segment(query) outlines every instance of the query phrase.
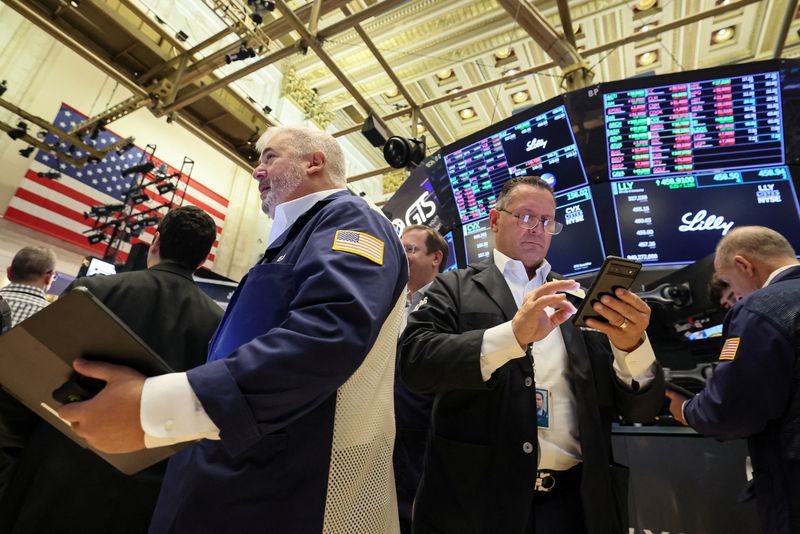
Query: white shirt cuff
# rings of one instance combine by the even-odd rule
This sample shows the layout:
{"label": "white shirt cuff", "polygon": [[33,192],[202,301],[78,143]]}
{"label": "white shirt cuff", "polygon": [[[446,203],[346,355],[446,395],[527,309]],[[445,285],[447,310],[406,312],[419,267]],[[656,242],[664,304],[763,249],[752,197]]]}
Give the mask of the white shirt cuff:
{"label": "white shirt cuff", "polygon": [[210,419],[193,391],[185,373],[172,373],[149,378],[145,380],[141,401],[140,421],[145,434],[145,446],[149,448],[160,447],[182,442],[203,439],[219,439],[219,429]]}
{"label": "white shirt cuff", "polygon": [[484,381],[488,381],[495,370],[499,368],[510,360],[516,358],[521,357],[525,355],[525,350],[520,347],[513,332],[511,320],[486,330],[484,334],[481,346],[480,364],[482,377]]}
{"label": "white shirt cuff", "polygon": [[612,352],[614,357],[613,368],[619,380],[631,387],[632,380],[636,380],[640,387],[646,387],[655,377],[655,370],[654,365],[656,361],[652,347],[646,334],[645,338],[641,345],[631,352],[622,351],[611,344]]}

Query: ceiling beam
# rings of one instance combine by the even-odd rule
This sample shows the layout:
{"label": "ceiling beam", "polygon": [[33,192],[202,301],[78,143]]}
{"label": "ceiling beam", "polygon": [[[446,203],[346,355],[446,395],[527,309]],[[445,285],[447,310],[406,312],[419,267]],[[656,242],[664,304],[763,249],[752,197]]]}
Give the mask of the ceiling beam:
{"label": "ceiling beam", "polygon": [[[716,7],[672,22],[661,26],[657,26],[647,32],[640,32],[584,51],[582,56],[587,57],[599,54],[629,44],[654,37],[654,36],[707,18],[719,16],[730,11],[743,8],[748,5],[760,2],[762,0],[740,0],[733,3]],[[551,69],[557,66],[553,60],[521,71],[513,75],[509,75],[469,87],[456,92],[438,97],[420,104],[420,109],[424,109],[434,106],[477,92]],[[361,130],[363,122],[334,133],[335,137],[351,134]],[[383,116],[383,120],[390,120],[409,113],[410,108],[404,108]]]}
{"label": "ceiling beam", "polygon": [[777,59],[781,56],[790,27],[798,8],[798,0],[789,0],[786,5],[780,30],[778,34],[775,48],[773,54],[773,58]]}
{"label": "ceiling beam", "polygon": [[[419,109],[414,99],[403,83],[396,74],[378,49],[359,23],[354,26],[356,31],[381,66],[411,107],[413,109]],[[446,144],[430,122],[423,113],[419,113],[419,118],[425,126],[427,130],[436,141],[440,148]],[[412,136],[416,137],[416,123],[412,120]]]}
{"label": "ceiling beam", "polygon": [[[574,45],[574,35],[571,43],[557,32],[535,6],[528,0],[497,0],[498,4],[506,10],[512,17],[560,68],[563,74],[563,83],[568,90],[578,89],[590,84],[594,74]],[[569,19],[569,10],[566,8],[566,15]],[[571,34],[571,21],[569,30]]]}
{"label": "ceiling beam", "polygon": [[[312,49],[317,56],[327,67],[330,71],[342,84],[361,107],[366,114],[371,114],[382,126],[388,130],[389,129],[372,107],[330,56],[323,48],[319,40],[310,34],[304,25],[296,16],[288,6],[284,0],[275,0],[277,8],[279,9],[283,16],[287,18],[294,29],[301,35],[301,39],[308,47]],[[354,20],[356,17],[350,17],[344,20]]]}

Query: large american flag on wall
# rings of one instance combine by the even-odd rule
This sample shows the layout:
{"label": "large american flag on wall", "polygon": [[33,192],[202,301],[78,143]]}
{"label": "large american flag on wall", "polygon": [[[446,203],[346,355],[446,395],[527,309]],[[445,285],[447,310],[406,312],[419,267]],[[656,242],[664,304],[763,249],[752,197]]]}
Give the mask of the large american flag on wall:
{"label": "large american flag on wall", "polygon": [[[89,244],[85,231],[91,229],[94,219],[82,216],[94,205],[125,203],[124,195],[131,183],[137,180],[137,174],[122,176],[121,172],[129,167],[145,161],[143,149],[135,146],[124,152],[111,151],[103,160],[77,168],[56,158],[53,154],[38,151],[11,201],[5,214],[5,218],[58,238],[86,249],[101,257],[106,249],[107,243]],[[218,237],[223,228],[229,200],[201,183],[196,176],[189,177],[181,172],[179,190],[173,200],[174,204],[194,205],[203,209],[216,221]],[[68,132],[87,117],[63,103],[53,123],[60,129]],[[149,200],[134,207],[139,213],[170,200],[172,193],[161,196],[154,186],[145,190]],[[149,227],[129,243],[123,243],[116,261],[124,261],[132,244],[139,242],[151,242],[155,227]],[[122,140],[120,136],[104,128],[95,141],[85,141],[101,150]],[[43,141],[49,145],[58,144],[58,150],[67,153],[71,145],[49,133]],[[154,157],[152,161],[157,166],[166,165],[167,176],[181,170]],[[218,243],[216,239],[204,267],[212,268]],[[57,179],[40,178],[37,173],[58,171],[62,176]],[[76,148],[69,155],[78,160],[83,159],[87,154]],[[162,215],[167,212],[165,208],[158,211]],[[183,183],[187,184],[184,195]]]}

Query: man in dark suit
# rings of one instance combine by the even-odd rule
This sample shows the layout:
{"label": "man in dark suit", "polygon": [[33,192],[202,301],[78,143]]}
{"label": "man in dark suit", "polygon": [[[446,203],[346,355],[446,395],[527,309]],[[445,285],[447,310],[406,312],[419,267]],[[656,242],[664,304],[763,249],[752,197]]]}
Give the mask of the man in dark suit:
{"label": "man in dark suit", "polygon": [[747,438],[752,465],[757,508],[763,532],[767,534],[787,534],[800,532],[800,365],[800,263],[790,243],[774,230],[757,225],[733,228],[718,244],[714,262],[716,274],[733,291],[736,302],[725,319],[723,336],[725,340],[714,374],[706,383],[704,390],[690,400],[676,392],[668,391],[671,412],[675,418],[707,436],[723,440]]}
{"label": "man in dark suit", "polygon": [[[619,289],[592,306],[607,322],[591,320],[586,323],[598,332],[584,332],[567,321],[576,310],[563,293],[580,287],[572,280],[554,280],[545,258],[552,236],[559,233],[562,225],[555,221],[555,200],[549,184],[535,177],[518,177],[506,182],[489,217],[496,242],[492,260],[439,276],[426,294],[427,301],[412,314],[402,340],[401,368],[403,381],[413,390],[436,394],[424,472],[415,504],[414,533],[617,534],[627,531],[627,484],[625,468],[613,465],[610,438],[611,422],[622,416],[633,421],[647,421],[657,414],[663,402],[663,374],[644,335],[651,311],[634,293]],[[548,428],[537,428],[536,390],[546,391],[550,407]]]}
{"label": "man in dark suit", "polygon": [[[166,461],[130,477],[117,471],[93,453],[80,447],[46,423],[40,422],[25,448],[17,471],[0,505],[0,531],[10,533],[72,532],[105,534],[146,532],[157,499]],[[174,369],[185,370],[204,363],[209,342],[224,311],[197,287],[192,278],[193,272],[204,262],[217,235],[216,225],[211,217],[199,208],[187,206],[171,210],[161,221],[148,253],[148,269],[114,275],[78,279],[68,288],[85,287],[110,309]]]}

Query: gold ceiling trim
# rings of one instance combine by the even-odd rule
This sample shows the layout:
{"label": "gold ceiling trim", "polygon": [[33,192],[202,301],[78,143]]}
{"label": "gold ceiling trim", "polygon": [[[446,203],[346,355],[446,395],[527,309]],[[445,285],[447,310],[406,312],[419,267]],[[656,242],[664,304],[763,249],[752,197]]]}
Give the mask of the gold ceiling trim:
{"label": "gold ceiling trim", "polygon": [[334,115],[316,92],[309,88],[304,78],[298,75],[294,69],[288,69],[284,74],[282,79],[281,94],[293,102],[299,109],[303,111],[307,118],[314,122],[324,130],[333,119]]}

